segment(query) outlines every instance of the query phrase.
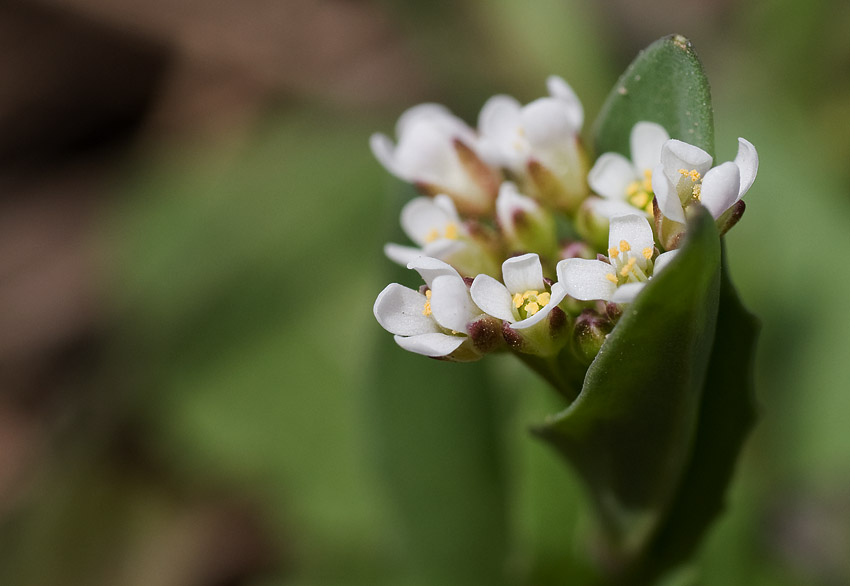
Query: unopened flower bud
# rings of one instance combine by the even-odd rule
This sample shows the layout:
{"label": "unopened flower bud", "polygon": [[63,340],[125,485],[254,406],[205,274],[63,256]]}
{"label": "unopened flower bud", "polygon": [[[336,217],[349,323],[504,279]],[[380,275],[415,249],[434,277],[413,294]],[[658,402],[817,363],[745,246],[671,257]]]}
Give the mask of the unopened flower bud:
{"label": "unopened flower bud", "polygon": [[498,223],[509,249],[516,251],[534,251],[545,257],[550,257],[555,254],[557,244],[554,217],[534,200],[519,193],[516,185],[510,182],[504,182],[501,187],[496,202],[496,211]]}
{"label": "unopened flower bud", "polygon": [[614,324],[607,315],[602,315],[592,309],[586,309],[576,318],[573,332],[572,345],[573,351],[579,359],[588,364],[595,358],[606,338],[613,328]]}
{"label": "unopened flower bud", "polygon": [[467,324],[467,331],[470,340],[475,350],[480,354],[485,354],[496,350],[504,346],[505,341],[502,335],[502,321],[486,315],[478,319]]}

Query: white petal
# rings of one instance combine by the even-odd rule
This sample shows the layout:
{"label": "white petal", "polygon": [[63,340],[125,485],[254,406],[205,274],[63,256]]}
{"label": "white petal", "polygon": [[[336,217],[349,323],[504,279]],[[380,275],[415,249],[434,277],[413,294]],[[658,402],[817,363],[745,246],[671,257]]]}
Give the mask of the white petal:
{"label": "white petal", "polygon": [[625,200],[627,186],[638,178],[631,163],[623,156],[617,153],[609,152],[601,155],[588,174],[588,183],[594,192],[610,200]]}
{"label": "white petal", "polygon": [[399,245],[394,243],[387,243],[384,247],[384,253],[389,259],[405,267],[413,260],[424,255],[424,251],[418,248]]}
{"label": "white petal", "polygon": [[464,123],[455,117],[448,108],[440,104],[430,103],[423,103],[412,107],[406,110],[399,118],[396,125],[396,135],[399,140],[403,137],[415,126],[423,122],[432,125],[439,125],[445,128],[451,128],[459,124],[460,129],[464,126]]}
{"label": "white petal", "polygon": [[738,200],[740,181],[740,169],[734,162],[726,162],[710,170],[703,179],[700,194],[700,202],[705,206],[715,219]]}
{"label": "white petal", "polygon": [[446,214],[450,221],[456,222],[459,226],[461,221],[454,203],[452,199],[448,195],[442,194],[438,194],[433,199],[434,204],[443,210]]}
{"label": "white petal", "polygon": [[634,207],[623,201],[603,199],[596,197],[590,197],[585,200],[584,204],[593,215],[608,219],[618,216],[640,213],[646,215],[645,211]]}
{"label": "white petal", "polygon": [[402,228],[409,238],[421,247],[429,240],[429,236],[435,232],[438,237],[443,237],[448,225],[455,221],[444,208],[436,204],[430,197],[417,197],[406,204],[402,209],[400,221]]}
{"label": "white petal", "polygon": [[654,169],[661,161],[661,150],[663,146],[670,138],[666,130],[660,125],[653,122],[642,121],[635,124],[630,135],[630,152],[635,169],[639,172]]}
{"label": "white petal", "polygon": [[399,139],[394,152],[395,165],[399,176],[409,181],[422,181],[442,186],[446,186],[463,181],[463,172],[452,142],[452,137],[427,120],[418,119],[409,123],[406,131]]}
{"label": "white petal", "polygon": [[669,180],[664,171],[663,165],[659,165],[653,170],[652,181],[653,191],[657,200],[660,210],[663,215],[671,220],[682,223],[685,222],[684,210],[675,187]]}
{"label": "white petal", "polygon": [[703,175],[711,168],[712,158],[708,153],[697,147],[672,138],[663,145],[661,152],[661,163],[664,167],[664,171],[673,186],[676,186],[681,178],[680,170],[695,170]]}
{"label": "white petal", "polygon": [[578,129],[573,124],[569,117],[564,104],[559,100],[552,98],[540,98],[525,106],[521,112],[521,123],[527,138],[533,148],[565,148],[564,142],[568,143],[574,141]]}
{"label": "white petal", "polygon": [[469,290],[462,278],[444,275],[434,279],[432,286],[431,306],[432,314],[437,323],[445,328],[465,333],[467,324],[482,313],[475,305],[470,298]]}
{"label": "white petal", "polygon": [[487,100],[479,114],[478,125],[479,132],[482,137],[502,143],[510,141],[517,132],[519,124],[519,117],[521,106],[517,100],[507,95],[496,95]]}
{"label": "white petal", "polygon": [[543,291],[544,286],[542,266],[538,255],[534,253],[529,253],[507,259],[502,266],[503,280],[508,291],[512,294],[519,293],[523,293],[530,290]]}
{"label": "white petal", "polygon": [[645,249],[654,247],[654,241],[652,228],[645,216],[633,214],[612,218],[610,222],[609,236],[609,240],[608,244],[609,248],[619,248],[622,241],[627,242],[631,249],[631,255],[635,255],[642,259],[641,252]]}
{"label": "white petal", "polygon": [[439,331],[437,324],[431,317],[424,315],[426,296],[396,283],[387,286],[378,296],[373,307],[373,312],[377,320],[382,327],[391,333],[405,336],[422,334]]}
{"label": "white petal", "polygon": [[752,185],[757,175],[759,161],[757,152],[755,148],[750,142],[743,138],[739,138],[739,147],[737,155],[734,161],[740,170],[740,187],[738,199],[740,199],[749,189]]}
{"label": "white petal", "polygon": [[438,357],[447,356],[460,347],[467,338],[464,336],[453,336],[440,333],[427,333],[408,337],[396,336],[394,338],[397,344],[404,349],[415,353],[431,357]]}
{"label": "white petal", "polygon": [[551,96],[565,102],[566,110],[569,119],[573,127],[577,130],[582,127],[584,119],[584,113],[582,104],[577,95],[571,87],[565,80],[558,76],[553,75],[547,78],[547,88]]}
{"label": "white petal", "polygon": [[630,303],[636,298],[645,285],[642,281],[637,283],[626,283],[617,288],[610,301],[614,303]]}
{"label": "white petal", "polygon": [[430,288],[433,281],[436,277],[443,275],[451,275],[459,277],[459,275],[455,269],[443,261],[433,258],[425,256],[420,256],[408,263],[407,268],[412,269],[417,271]]}
{"label": "white petal", "polygon": [[653,276],[657,275],[661,271],[668,265],[671,260],[673,260],[678,252],[678,248],[677,250],[668,251],[661,254],[655,260],[653,272]]}
{"label": "white petal", "polygon": [[511,295],[504,285],[495,279],[487,275],[482,274],[475,277],[470,290],[471,296],[475,304],[485,313],[494,317],[507,321],[512,322],[516,319],[513,312],[513,304]]}
{"label": "white petal", "polygon": [[427,257],[431,257],[448,263],[452,261],[452,256],[468,247],[468,243],[463,241],[443,238],[428,243],[422,248],[421,255]]}
{"label": "white petal", "polygon": [[610,264],[597,260],[571,258],[559,262],[557,266],[558,282],[564,289],[568,295],[580,300],[610,300],[617,288],[615,284],[608,279],[607,275],[613,275],[614,269]]}
{"label": "white petal", "polygon": [[373,133],[370,138],[370,147],[377,160],[392,174],[404,180],[409,180],[409,178],[403,175],[398,168],[395,158],[395,145],[389,137],[380,133]]}
{"label": "white petal", "polygon": [[514,222],[514,217],[517,212],[537,213],[541,207],[534,200],[519,193],[516,185],[510,182],[505,182],[501,185],[496,202],[496,213],[498,221],[502,229],[512,233]]}
{"label": "white petal", "polygon": [[551,289],[551,295],[549,303],[532,316],[518,322],[511,324],[511,329],[525,329],[533,326],[546,318],[551,311],[563,300],[566,295],[566,290],[556,282]]}

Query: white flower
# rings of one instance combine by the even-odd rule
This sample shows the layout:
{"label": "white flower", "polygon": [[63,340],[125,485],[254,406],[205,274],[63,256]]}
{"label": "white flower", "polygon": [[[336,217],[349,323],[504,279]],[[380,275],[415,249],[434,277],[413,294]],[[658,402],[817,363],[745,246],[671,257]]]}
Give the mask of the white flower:
{"label": "white flower", "polygon": [[401,226],[405,233],[419,248],[390,243],[384,246],[385,254],[392,260],[405,266],[417,257],[424,256],[436,258],[448,262],[448,257],[464,248],[467,244],[464,240],[468,235],[452,201],[448,196],[441,194],[433,198],[425,197],[414,198],[403,207],[401,214]]}
{"label": "white flower", "polygon": [[509,169],[518,176],[540,183],[543,171],[539,169],[540,164],[571,197],[583,196],[585,191],[584,174],[585,166],[578,135],[583,123],[584,114],[580,101],[567,83],[559,77],[552,76],[546,81],[551,96],[542,98],[523,106],[513,97],[502,95],[493,96],[485,104],[479,116],[479,151],[486,162]]}
{"label": "white flower", "polygon": [[401,225],[405,233],[418,247],[405,246],[393,243],[385,244],[384,251],[388,258],[404,266],[421,256],[436,258],[450,264],[463,274],[472,276],[481,273],[493,273],[497,265],[490,252],[471,236],[461,219],[451,199],[443,193],[433,198],[425,197],[414,198],[403,207],[401,214]]}
{"label": "white flower", "polygon": [[428,287],[424,293],[415,291],[396,283],[390,284],[378,295],[373,308],[374,315],[381,326],[394,335],[395,341],[404,349],[430,357],[448,357],[454,354],[462,354],[473,359],[478,357],[467,334],[467,325],[483,314],[472,301],[466,283],[452,267],[436,259],[421,256],[407,266],[419,272]]}
{"label": "white flower", "polygon": [[610,223],[608,261],[572,258],[561,261],[557,266],[558,280],[568,295],[580,300],[602,300],[617,303],[627,303],[633,301],[647,281],[661,270],[674,256],[676,251],[665,252],[657,257],[653,263],[654,245],[652,229],[647,218],[633,214],[613,218]]}
{"label": "white flower", "polygon": [[504,182],[501,186],[496,202],[496,216],[498,224],[509,245],[516,249],[531,250],[537,250],[544,255],[553,252],[557,246],[554,218],[539,205],[535,200],[521,194],[514,183]]}
{"label": "white flower", "polygon": [[478,139],[472,129],[443,106],[435,104],[422,104],[406,110],[399,119],[396,126],[397,144],[384,134],[376,133],[371,136],[370,145],[374,155],[389,172],[406,181],[416,184],[418,188],[429,195],[440,193],[448,194],[463,210],[472,213],[482,213],[491,210],[498,183],[498,177],[495,171],[486,166],[472,149]]}
{"label": "white flower", "polygon": [[470,291],[474,303],[487,314],[510,323],[512,329],[522,329],[529,328],[540,322],[563,300],[565,293],[558,284],[553,285],[550,292],[546,290],[540,259],[537,254],[530,253],[507,259],[502,266],[504,284],[487,275],[479,275],[474,279]]}
{"label": "white flower", "polygon": [[758,170],[758,156],[753,144],[739,137],[739,148],[735,161],[723,163],[712,169],[712,157],[702,149],[678,140],[668,140],[662,148],[660,164],[655,167],[652,177],[652,185],[661,213],[672,221],[685,223],[684,208],[696,202],[701,203],[716,220],[728,209],[737,203],[753,184]]}
{"label": "white flower", "polygon": [[631,161],[619,153],[609,152],[600,156],[589,173],[588,182],[592,190],[603,198],[588,200],[594,212],[608,218],[624,214],[640,212],[652,215],[652,203],[654,195],[652,189],[652,171],[660,162],[662,147],[670,138],[666,130],[657,123],[643,121],[635,124],[630,133],[630,143]]}

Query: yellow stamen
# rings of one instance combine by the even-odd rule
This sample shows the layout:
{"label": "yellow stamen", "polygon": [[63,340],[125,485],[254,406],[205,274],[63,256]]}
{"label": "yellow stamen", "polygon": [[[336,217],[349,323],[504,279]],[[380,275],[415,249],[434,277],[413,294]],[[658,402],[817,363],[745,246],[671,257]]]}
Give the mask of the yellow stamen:
{"label": "yellow stamen", "polygon": [[539,304],[535,302],[531,302],[526,305],[526,311],[528,316],[532,316],[540,310],[540,305],[537,305]]}
{"label": "yellow stamen", "polygon": [[619,247],[622,252],[627,252],[631,250],[630,244],[625,240],[621,240],[619,244]]}
{"label": "yellow stamen", "polygon": [[523,297],[521,293],[517,293],[513,296],[512,300],[516,308],[518,308],[522,305],[523,301]]}
{"label": "yellow stamen", "polygon": [[637,194],[639,190],[640,185],[639,182],[635,181],[630,184],[629,185],[626,190],[626,192],[627,196],[631,197]]}
{"label": "yellow stamen", "polygon": [[422,314],[425,316],[430,316],[432,312],[431,308],[431,304],[430,301],[426,301],[424,305],[424,308]]}
{"label": "yellow stamen", "polygon": [[431,289],[427,289],[425,293],[426,299],[430,300],[432,296],[432,291]]}
{"label": "yellow stamen", "polygon": [[439,237],[439,233],[437,229],[433,229],[428,232],[428,233],[425,238],[425,242],[428,243],[432,242],[438,239]]}
{"label": "yellow stamen", "polygon": [[453,221],[447,224],[445,231],[445,237],[448,239],[457,239],[458,235],[458,227]]}
{"label": "yellow stamen", "polygon": [[695,182],[701,179],[701,174],[695,169],[689,170],[683,169],[679,169],[678,172],[685,177],[689,177],[693,181]]}
{"label": "yellow stamen", "polygon": [[698,201],[700,201],[701,191],[701,184],[697,184],[693,186],[692,194],[693,192],[693,198]]}
{"label": "yellow stamen", "polygon": [[545,293],[542,293],[537,296],[537,300],[541,307],[544,306],[548,305],[551,299],[551,294],[547,292],[543,292]]}
{"label": "yellow stamen", "polygon": [[636,258],[632,257],[620,270],[620,275],[625,277],[630,273],[636,262]]}
{"label": "yellow stamen", "polygon": [[608,280],[616,285],[618,282],[617,278],[613,273],[609,273],[605,275]]}
{"label": "yellow stamen", "polygon": [[652,191],[652,169],[645,169],[643,173],[644,175],[643,186],[645,191],[650,192]]}
{"label": "yellow stamen", "polygon": [[652,247],[648,247],[644,249],[643,248],[642,254],[647,260],[651,259],[652,255],[653,255],[653,251]]}
{"label": "yellow stamen", "polygon": [[608,253],[609,258],[614,258],[618,256],[619,254],[619,250],[615,247],[611,247],[613,248],[609,248]]}

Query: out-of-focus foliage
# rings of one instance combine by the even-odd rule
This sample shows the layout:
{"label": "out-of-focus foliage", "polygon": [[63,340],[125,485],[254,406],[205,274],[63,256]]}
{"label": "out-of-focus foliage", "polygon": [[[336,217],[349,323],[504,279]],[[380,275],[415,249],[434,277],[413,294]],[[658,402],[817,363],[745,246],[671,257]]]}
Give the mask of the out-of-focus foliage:
{"label": "out-of-focus foliage", "polygon": [[[508,359],[469,366],[427,360],[398,350],[371,317],[373,299],[389,279],[416,283],[380,255],[384,240],[403,241],[396,225],[402,190],[371,157],[366,141],[373,130],[388,131],[407,103],[379,110],[304,99],[282,103],[265,115],[245,145],[174,146],[114,171],[117,193],[97,230],[96,245],[109,253],[109,358],[94,384],[96,400],[71,415],[50,450],[57,463],[34,477],[1,530],[0,584],[192,584],[178,559],[219,551],[217,542],[194,549],[220,517],[208,515],[206,504],[227,501],[266,529],[270,551],[249,584],[451,584],[475,584],[479,575],[492,584],[584,584],[594,551],[586,496],[552,451],[529,436],[528,427],[561,407],[538,380]],[[732,159],[739,134],[757,145],[762,165],[742,220],[725,239],[730,271],[743,301],[763,321],[756,373],[760,421],[737,468],[729,510],[711,530],[692,572],[705,584],[808,585],[850,581],[850,434],[847,430],[850,312],[844,310],[850,278],[840,261],[850,248],[849,81],[839,76],[850,60],[839,2],[716,3],[712,18],[694,18],[693,3],[652,2],[643,7],[645,20],[677,12],[676,31],[628,21],[628,2],[482,2],[380,3],[430,81],[424,100],[444,102],[470,121],[490,94],[504,91],[527,101],[543,93],[545,75],[556,72],[572,83],[593,120],[605,96],[636,50],[663,34],[679,32],[694,41],[712,84],[718,161]],[[112,431],[129,423],[135,434],[125,445]],[[474,385],[481,376],[491,385],[486,391]],[[468,421],[484,405],[488,416]]]}

